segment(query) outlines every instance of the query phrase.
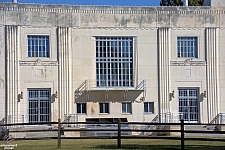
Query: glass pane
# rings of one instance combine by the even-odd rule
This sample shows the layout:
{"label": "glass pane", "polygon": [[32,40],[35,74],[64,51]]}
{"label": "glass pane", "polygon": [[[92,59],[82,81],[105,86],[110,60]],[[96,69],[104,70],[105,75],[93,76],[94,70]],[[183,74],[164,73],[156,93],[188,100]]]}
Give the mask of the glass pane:
{"label": "glass pane", "polygon": [[103,103],[101,103],[99,104],[100,112],[101,113],[105,112],[103,110]]}
{"label": "glass pane", "polygon": [[126,113],[126,103],[122,103],[122,113]]}
{"label": "glass pane", "polygon": [[107,103],[105,103],[105,113],[109,113],[109,104]]}
{"label": "glass pane", "polygon": [[127,103],[127,113],[131,113],[131,103]]}
{"label": "glass pane", "polygon": [[82,113],[85,113],[86,115],[86,103],[82,103]]}
{"label": "glass pane", "polygon": [[81,104],[77,103],[77,113],[82,113],[81,110]]}
{"label": "glass pane", "polygon": [[148,112],[148,103],[144,103],[144,112]]}

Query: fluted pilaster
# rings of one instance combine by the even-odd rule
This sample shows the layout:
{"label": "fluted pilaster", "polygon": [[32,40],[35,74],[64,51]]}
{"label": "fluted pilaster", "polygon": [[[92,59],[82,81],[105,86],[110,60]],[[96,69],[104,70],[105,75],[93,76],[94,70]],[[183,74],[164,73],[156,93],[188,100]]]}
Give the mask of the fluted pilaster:
{"label": "fluted pilaster", "polygon": [[169,93],[170,93],[169,88],[170,85],[169,80],[169,66],[170,62],[169,61],[170,43],[170,29],[168,28],[159,28],[158,31],[158,65],[159,89],[159,95],[160,113],[164,113],[169,112],[169,102],[170,98]]}
{"label": "fluted pilaster", "polygon": [[18,59],[19,43],[18,39],[19,35],[19,27],[17,26],[5,26],[6,36],[6,79],[6,90],[7,96],[6,94],[7,104],[7,116],[11,115],[13,116],[13,120],[9,120],[12,122],[17,122],[18,108]]}
{"label": "fluted pilaster", "polygon": [[70,44],[70,31],[68,27],[58,27],[57,31],[58,43],[58,51],[59,69],[59,92],[59,108],[60,106],[59,114],[62,117],[63,114],[70,114],[72,111],[72,106],[71,87],[71,81],[70,83],[71,75],[71,71],[70,66],[71,68],[70,58],[71,54],[70,49],[71,42]]}
{"label": "fluted pilaster", "polygon": [[205,35],[206,41],[206,52],[207,70],[207,101],[208,119],[209,123],[218,113],[218,109],[219,93],[219,83],[218,85],[219,80],[218,58],[218,29],[216,28],[207,28],[205,32],[207,34]]}

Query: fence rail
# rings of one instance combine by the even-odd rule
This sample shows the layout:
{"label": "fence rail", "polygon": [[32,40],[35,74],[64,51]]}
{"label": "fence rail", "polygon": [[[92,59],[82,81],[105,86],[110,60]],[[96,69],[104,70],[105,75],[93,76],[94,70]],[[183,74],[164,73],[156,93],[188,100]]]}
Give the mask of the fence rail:
{"label": "fence rail", "polygon": [[[225,141],[225,140],[221,139],[193,138],[184,138],[184,134],[187,133],[197,133],[218,134],[225,134],[225,131],[211,131],[189,130],[185,130],[184,126],[193,125],[201,125],[206,126],[210,124],[196,124],[184,123],[184,119],[183,121],[182,119],[180,123],[156,123],[134,122],[123,122],[119,119],[118,118],[118,122],[62,122],[59,118],[58,122],[53,122],[31,123],[27,123],[5,124],[0,124],[0,128],[3,127],[8,128],[9,132],[5,132],[7,133],[16,132],[44,132],[53,131],[58,132],[58,137],[51,137],[53,138],[57,138],[58,140],[58,148],[61,148],[61,139],[72,139],[70,138],[77,139],[81,139],[79,138],[86,139],[84,138],[91,139],[107,138],[110,139],[117,139],[117,147],[121,149],[121,139],[138,139],[136,138],[145,139],[167,139],[180,140],[181,144],[181,149],[183,150],[184,148],[184,141],[187,140],[194,140],[215,141]],[[110,132],[114,133],[113,135],[109,136],[101,136],[101,134],[97,136],[94,134],[89,134],[88,136],[84,137],[63,137],[61,136],[62,132],[80,132],[93,133],[97,132],[99,133]],[[10,131],[9,129],[12,129],[11,126],[15,127],[16,126],[31,126],[33,125],[53,125],[57,126],[56,128],[48,130],[34,130],[36,129],[30,130],[14,130]],[[166,136],[149,136],[125,134],[125,135],[122,133],[130,133],[132,132],[141,132],[139,133],[148,132],[176,132],[180,134],[181,135],[176,137]],[[147,126],[151,125],[160,126],[179,126],[179,129],[172,130],[170,129],[152,129],[150,130],[145,128],[141,129],[137,129],[125,128],[129,125],[136,125]],[[77,125],[86,125],[86,128],[63,128],[61,127],[65,124],[66,125],[70,124],[75,126],[73,127],[80,127]],[[114,128],[103,128],[108,125],[113,125]],[[213,124],[216,125],[225,126],[225,124]],[[102,127],[100,128],[94,128],[97,127],[93,125],[95,125]],[[95,127],[93,128],[87,128],[89,127]],[[44,137],[40,138],[43,139]]]}

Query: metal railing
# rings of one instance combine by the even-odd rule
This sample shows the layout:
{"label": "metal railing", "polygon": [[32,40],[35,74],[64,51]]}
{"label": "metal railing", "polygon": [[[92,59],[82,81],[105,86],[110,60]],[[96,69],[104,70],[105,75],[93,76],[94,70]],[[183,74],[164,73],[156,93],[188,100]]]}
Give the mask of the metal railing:
{"label": "metal railing", "polygon": [[8,115],[7,118],[7,123],[11,124],[16,123],[24,123],[24,115]]}
{"label": "metal railing", "polygon": [[74,122],[78,122],[78,115],[76,114],[64,114],[64,121],[61,123],[68,123],[63,126],[66,127],[79,127],[79,124],[74,124],[74,126],[73,126],[69,123]]}
{"label": "metal railing", "polygon": [[77,98],[81,96],[85,91],[88,91],[92,89],[98,90],[97,89],[101,90],[100,89],[108,90],[111,89],[116,89],[116,90],[120,89],[127,90],[131,89],[132,90],[146,90],[146,80],[138,80],[138,84],[137,81],[125,81],[127,82],[123,84],[123,83],[120,84],[118,80],[102,81],[100,82],[108,83],[106,82],[110,82],[110,84],[97,85],[99,84],[97,80],[85,80],[75,91],[75,98]]}
{"label": "metal railing", "polygon": [[[159,115],[157,115],[156,117],[155,115],[155,119],[154,117],[150,123],[158,123],[159,121],[158,122]],[[148,129],[153,127],[155,125],[147,125],[144,129],[144,130],[148,130]],[[144,132],[139,133],[142,134],[144,134]]]}
{"label": "metal railing", "polygon": [[224,124],[225,122],[225,113],[220,113],[216,115],[209,123],[209,125],[216,124]]}
{"label": "metal railing", "polygon": [[[0,121],[0,125],[3,125],[6,123],[5,120],[5,118],[4,118]],[[0,130],[4,130],[5,128],[6,127],[2,126],[0,128]]]}
{"label": "metal railing", "polygon": [[181,112],[169,112],[165,113],[161,113],[160,116],[160,122],[163,123],[179,123],[182,118],[183,120],[183,113]]}
{"label": "metal railing", "polygon": [[224,124],[225,122],[225,113],[219,113],[219,122],[217,123],[221,124]]}

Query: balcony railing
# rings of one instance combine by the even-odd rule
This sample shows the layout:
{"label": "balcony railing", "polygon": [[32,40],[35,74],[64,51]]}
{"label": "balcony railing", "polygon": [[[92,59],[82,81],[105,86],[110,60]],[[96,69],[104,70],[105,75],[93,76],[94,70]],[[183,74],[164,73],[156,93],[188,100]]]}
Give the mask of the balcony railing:
{"label": "balcony railing", "polygon": [[99,81],[95,80],[85,80],[75,91],[75,98],[77,98],[82,95],[85,91],[96,90],[130,90],[146,90],[146,80],[132,81],[127,81],[109,80],[103,80]]}

